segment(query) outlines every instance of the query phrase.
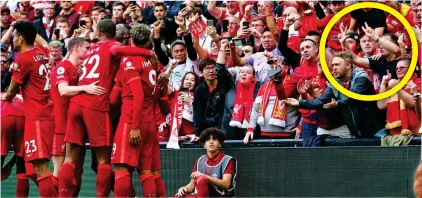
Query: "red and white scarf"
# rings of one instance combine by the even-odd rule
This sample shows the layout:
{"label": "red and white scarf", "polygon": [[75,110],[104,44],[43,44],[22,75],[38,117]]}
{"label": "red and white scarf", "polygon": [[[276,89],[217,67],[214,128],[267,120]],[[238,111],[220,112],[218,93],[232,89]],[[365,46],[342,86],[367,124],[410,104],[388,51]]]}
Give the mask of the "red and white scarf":
{"label": "red and white scarf", "polygon": [[[389,129],[391,134],[401,134],[403,135],[412,134],[412,132],[409,128],[410,125],[409,120],[408,108],[405,103],[400,97],[397,93],[396,93],[389,98],[387,105],[387,123],[385,127],[387,129]],[[417,86],[414,82],[418,83],[418,79],[415,74],[409,81],[404,89],[407,93],[411,91],[406,87],[410,87]]]}
{"label": "red and white scarf", "polygon": [[51,29],[53,25],[54,21],[55,20],[50,20],[50,21],[49,23],[45,17],[43,17],[42,20],[43,25],[46,31],[47,36],[49,39],[50,35]]}
{"label": "red and white scarf", "polygon": [[[275,94],[275,88],[274,83],[272,78],[270,81],[269,81],[261,87],[258,93],[258,95],[256,99],[257,102],[261,103],[260,107],[259,108],[259,115],[257,123],[262,126],[265,123],[264,120],[266,109],[268,105],[271,96],[272,97],[276,97],[274,107],[272,111],[271,117],[269,120],[268,124],[275,125],[273,126],[285,127],[286,117],[286,107],[284,103],[278,99],[277,94]],[[273,92],[272,94],[270,93]]]}
{"label": "red and white scarf", "polygon": [[254,101],[254,91],[256,83],[257,82],[254,82],[247,88],[241,84],[243,83],[238,82],[236,88],[235,100],[234,103],[232,115],[232,119],[229,124],[230,126],[234,127],[243,128],[245,129],[249,127],[250,117],[251,112]]}
{"label": "red and white scarf", "polygon": [[[179,133],[182,123],[182,119],[185,119],[189,121],[193,122],[193,115],[192,108],[188,109],[185,110],[185,105],[192,105],[183,101],[182,102],[181,96],[179,91],[175,91],[174,96],[173,103],[172,103],[170,127],[170,137],[168,142],[166,148],[180,149],[178,142],[179,142]],[[189,94],[192,98],[192,100],[194,96],[193,93],[189,92]]]}

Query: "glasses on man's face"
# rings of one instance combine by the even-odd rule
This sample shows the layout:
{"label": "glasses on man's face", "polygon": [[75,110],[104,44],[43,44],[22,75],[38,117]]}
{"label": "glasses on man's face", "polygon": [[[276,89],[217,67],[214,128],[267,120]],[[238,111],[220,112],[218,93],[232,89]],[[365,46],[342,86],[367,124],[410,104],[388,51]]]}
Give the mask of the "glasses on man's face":
{"label": "glasses on man's face", "polygon": [[204,71],[210,71],[215,69],[215,66],[211,66],[213,67],[206,67],[205,66]]}
{"label": "glasses on man's face", "polygon": [[400,70],[404,70],[409,67],[396,67],[396,71]]}
{"label": "glasses on man's face", "polygon": [[7,60],[0,60],[0,63],[7,63]]}
{"label": "glasses on man's face", "polygon": [[251,50],[243,50],[244,53],[251,53]]}

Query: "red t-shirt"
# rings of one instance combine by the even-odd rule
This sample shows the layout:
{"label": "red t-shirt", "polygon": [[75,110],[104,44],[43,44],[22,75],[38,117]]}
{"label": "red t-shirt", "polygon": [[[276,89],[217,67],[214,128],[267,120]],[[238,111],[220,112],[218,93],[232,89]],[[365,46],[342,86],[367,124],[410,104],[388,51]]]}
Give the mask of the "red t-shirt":
{"label": "red t-shirt", "polygon": [[109,94],[111,91],[115,76],[119,66],[119,59],[116,57],[111,55],[110,48],[114,46],[120,46],[121,44],[116,41],[112,40],[98,42],[91,47],[87,52],[85,56],[84,65],[82,73],[79,79],[78,85],[87,85],[99,81],[97,85],[102,87],[106,89],[108,93],[101,95],[91,95],[86,93],[82,93],[72,97],[71,102],[75,103],[90,109],[101,111],[109,111]]}
{"label": "red t-shirt", "polygon": [[[159,91],[158,87],[156,87],[156,72],[153,67],[153,66],[149,60],[141,56],[133,57],[126,57],[122,58],[121,67],[123,68],[122,83],[122,99],[123,103],[122,108],[122,114],[121,119],[130,123],[134,126],[139,126],[139,123],[151,122],[155,122],[154,106],[158,102],[154,98],[154,92]],[[137,93],[141,95],[140,101],[135,101],[133,93]],[[138,108],[134,105],[139,105],[140,108]]]}
{"label": "red t-shirt", "polygon": [[[344,16],[336,23],[334,25],[329,33],[327,40],[328,44],[329,47],[335,51],[341,51],[342,49],[341,45],[338,38],[338,34],[340,34],[340,27],[347,31],[347,27],[348,28],[350,24],[351,18],[350,14],[348,14]],[[335,15],[331,14],[329,15],[328,15],[320,21],[321,28],[319,29],[323,30],[328,23],[333,17]]]}
{"label": "red t-shirt", "polygon": [[21,91],[24,101],[24,106],[25,116],[37,119],[41,119],[52,120],[53,105],[50,96],[50,85],[49,78],[50,72],[48,68],[49,56],[49,50],[41,46],[38,46],[17,55],[15,62],[11,66],[13,69],[13,74],[12,79],[16,82],[21,85]]}
{"label": "red t-shirt", "polygon": [[90,13],[90,9],[94,7],[95,5],[95,1],[79,1],[74,5],[73,10],[74,10],[80,14],[82,15],[84,14],[88,14]]}
{"label": "red t-shirt", "polygon": [[67,60],[63,60],[57,64],[53,71],[51,75],[51,97],[53,101],[54,108],[55,122],[55,133],[65,133],[66,128],[66,124],[68,112],[69,102],[71,97],[65,96],[61,96],[58,88],[58,84],[63,82],[67,82],[71,86],[77,85],[79,77],[78,68],[69,61]]}
{"label": "red t-shirt", "polygon": [[[11,101],[2,101],[1,104],[1,117],[6,116],[19,116],[23,117],[24,116],[23,99],[21,95],[16,95],[16,97]],[[2,92],[2,94],[6,94],[4,93]]]}

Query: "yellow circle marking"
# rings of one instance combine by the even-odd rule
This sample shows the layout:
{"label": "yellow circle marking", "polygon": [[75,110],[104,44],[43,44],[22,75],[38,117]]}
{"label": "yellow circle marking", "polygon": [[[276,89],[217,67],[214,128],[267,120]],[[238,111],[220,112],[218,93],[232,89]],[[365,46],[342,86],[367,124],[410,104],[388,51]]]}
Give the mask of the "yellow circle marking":
{"label": "yellow circle marking", "polygon": [[[351,5],[345,8],[335,15],[329,22],[323,32],[320,43],[319,50],[320,62],[322,66],[323,71],[329,82],[339,91],[343,94],[349,97],[357,100],[368,101],[374,101],[384,99],[389,97],[397,92],[403,88],[411,78],[416,67],[418,51],[416,36],[410,24],[399,12],[388,6],[383,4],[371,2],[364,2]],[[395,17],[403,24],[407,31],[410,37],[412,46],[412,57],[409,69],[402,80],[395,86],[391,89],[385,92],[374,95],[364,95],[352,92],[343,87],[341,84],[339,84],[331,74],[327,65],[325,54],[325,46],[329,32],[338,20],[345,15],[350,12],[361,8],[374,8],[382,10],[392,14]]]}

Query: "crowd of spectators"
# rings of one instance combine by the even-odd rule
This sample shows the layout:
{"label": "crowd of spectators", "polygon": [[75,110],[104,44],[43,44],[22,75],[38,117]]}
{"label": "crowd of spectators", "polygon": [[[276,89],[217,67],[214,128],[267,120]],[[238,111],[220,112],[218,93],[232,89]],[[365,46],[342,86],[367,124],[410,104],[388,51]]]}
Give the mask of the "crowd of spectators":
{"label": "crowd of spectators", "polygon": [[[421,89],[420,75],[421,55],[411,53],[410,34],[416,34],[420,54],[422,44],[421,20],[422,2],[418,0],[407,1],[389,0],[377,0],[401,13],[413,27],[414,32],[407,32],[403,25],[392,15],[381,10],[369,8],[356,10],[342,17],[332,28],[327,39],[326,59],[333,76],[347,89],[360,94],[371,95],[384,92],[397,84],[408,70],[412,56],[417,58],[418,63],[411,79],[402,90],[390,97],[379,101],[361,101],[350,98],[337,91],[328,81],[321,69],[319,53],[321,34],[332,17],[350,4],[362,2],[350,0],[342,1],[201,1],[194,0],[176,1],[25,1],[1,1],[1,92],[5,91],[11,79],[10,68],[17,53],[13,51],[13,24],[21,19],[34,22],[40,36],[50,44],[50,69],[66,57],[68,41],[75,37],[85,37],[93,43],[97,42],[97,23],[104,18],[112,19],[117,25],[116,39],[124,45],[130,45],[130,27],[136,23],[147,24],[153,31],[151,37],[158,60],[167,70],[160,75],[168,83],[160,93],[160,100],[155,116],[161,142],[168,142],[168,148],[178,148],[179,141],[197,141],[201,131],[211,127],[221,128],[229,139],[242,140],[246,145],[251,139],[266,138],[302,138],[306,146],[317,146],[325,137],[354,138],[370,138],[380,134],[399,135],[418,135],[421,125],[420,97]],[[110,116],[118,121],[118,110]],[[197,32],[201,24],[207,27]]]}

